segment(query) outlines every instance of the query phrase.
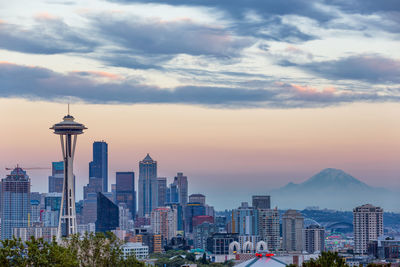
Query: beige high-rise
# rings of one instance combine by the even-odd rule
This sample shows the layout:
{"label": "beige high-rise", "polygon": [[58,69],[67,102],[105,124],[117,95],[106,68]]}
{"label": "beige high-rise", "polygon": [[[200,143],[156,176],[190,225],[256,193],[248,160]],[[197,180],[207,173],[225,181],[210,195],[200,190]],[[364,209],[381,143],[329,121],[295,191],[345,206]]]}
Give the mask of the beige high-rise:
{"label": "beige high-rise", "polygon": [[283,243],[283,250],[290,252],[299,252],[303,250],[303,234],[304,218],[301,213],[300,213],[295,210],[288,210],[282,217],[282,221]]}
{"label": "beige high-rise", "polygon": [[353,209],[353,216],[354,238],[354,253],[359,254],[366,254],[367,250],[368,242],[371,240],[377,240],[379,236],[383,235],[383,209],[379,207],[376,207],[370,204],[367,204],[360,206]]}

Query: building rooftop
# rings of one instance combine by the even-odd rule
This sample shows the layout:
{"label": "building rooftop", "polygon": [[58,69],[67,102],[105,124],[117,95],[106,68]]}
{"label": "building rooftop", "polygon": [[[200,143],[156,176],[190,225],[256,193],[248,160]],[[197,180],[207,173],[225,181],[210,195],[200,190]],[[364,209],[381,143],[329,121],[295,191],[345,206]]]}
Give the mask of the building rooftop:
{"label": "building rooftop", "polygon": [[262,257],[257,257],[241,263],[237,265],[234,266],[239,267],[251,267],[249,266],[255,267],[259,266],[276,267],[285,267],[286,265],[285,263],[280,261],[273,257],[268,257],[264,256]]}
{"label": "building rooftop", "polygon": [[152,162],[153,160],[150,156],[148,152],[146,156],[143,160],[143,162]]}
{"label": "building rooftop", "polygon": [[6,175],[6,178],[2,179],[5,181],[28,181],[30,180],[29,177],[23,169],[17,166],[17,167],[13,169],[9,175]]}
{"label": "building rooftop", "polygon": [[205,195],[197,193],[196,194],[192,194],[188,197],[205,197]]}
{"label": "building rooftop", "polygon": [[137,248],[141,247],[139,248],[144,247],[149,247],[147,246],[146,246],[139,242],[133,243],[135,242],[128,242],[126,243],[122,246],[126,248],[130,247],[128,248],[133,248],[137,247]]}

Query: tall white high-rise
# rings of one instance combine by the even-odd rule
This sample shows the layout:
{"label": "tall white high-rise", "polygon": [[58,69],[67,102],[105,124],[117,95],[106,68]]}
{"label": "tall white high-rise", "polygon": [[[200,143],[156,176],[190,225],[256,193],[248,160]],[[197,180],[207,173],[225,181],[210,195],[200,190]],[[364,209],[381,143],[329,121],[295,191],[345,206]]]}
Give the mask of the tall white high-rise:
{"label": "tall white high-rise", "polygon": [[354,252],[357,254],[363,254],[367,253],[367,248],[369,240],[377,240],[379,236],[383,236],[383,209],[379,207],[376,207],[370,204],[367,204],[360,206],[353,209],[353,216],[354,238],[354,243],[355,247]]}
{"label": "tall white high-rise", "polygon": [[64,164],[64,176],[62,197],[60,211],[60,217],[57,234],[57,239],[77,233],[77,229],[75,203],[74,177],[73,170],[73,161],[76,147],[77,135],[82,134],[84,129],[88,129],[84,125],[74,121],[74,117],[68,113],[68,115],[64,116],[63,121],[53,125],[50,129],[54,130],[54,134],[60,135],[61,146]]}

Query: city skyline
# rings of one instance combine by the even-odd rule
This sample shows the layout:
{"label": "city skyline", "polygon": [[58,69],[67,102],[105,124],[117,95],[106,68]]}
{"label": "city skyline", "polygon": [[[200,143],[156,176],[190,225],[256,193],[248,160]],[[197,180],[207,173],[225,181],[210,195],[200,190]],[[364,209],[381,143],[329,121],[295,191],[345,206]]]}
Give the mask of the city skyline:
{"label": "city skyline", "polygon": [[[197,193],[202,192],[206,193],[209,198],[211,203],[217,207],[222,207],[226,206],[227,196],[215,197],[219,187],[232,186],[232,190],[238,192],[244,199],[248,194],[244,193],[243,186],[248,191],[252,191],[259,190],[258,193],[264,193],[270,189],[280,187],[291,181],[296,182],[301,182],[315,173],[330,165],[341,168],[363,181],[374,186],[382,186],[386,179],[382,178],[378,180],[373,178],[384,176],[386,172],[393,170],[393,174],[391,174],[393,181],[386,186],[393,189],[397,189],[396,157],[390,153],[396,153],[397,147],[390,144],[384,147],[386,155],[385,160],[374,162],[369,159],[362,158],[360,154],[365,154],[369,149],[358,151],[348,151],[354,149],[351,147],[342,149],[347,153],[353,153],[353,158],[350,162],[347,158],[340,157],[341,154],[335,155],[323,155],[326,157],[331,157],[321,162],[312,163],[316,156],[310,159],[298,159],[299,163],[293,162],[289,162],[278,167],[269,165],[265,166],[263,162],[254,162],[246,150],[243,155],[239,154],[233,157],[227,154],[228,150],[223,151],[220,146],[215,149],[210,149],[218,152],[219,159],[212,157],[208,159],[200,158],[204,155],[197,155],[198,162],[187,161],[186,157],[179,158],[179,154],[174,154],[178,160],[174,160],[169,157],[168,151],[162,151],[158,145],[161,145],[160,141],[151,149],[139,144],[140,152],[145,152],[139,154],[139,149],[135,151],[128,146],[121,146],[121,140],[115,140],[111,138],[106,138],[97,134],[93,140],[89,130],[90,137],[84,136],[78,142],[76,167],[78,177],[77,184],[77,196],[79,200],[82,196],[81,189],[88,181],[87,165],[90,160],[92,141],[104,139],[111,145],[109,174],[110,178],[110,184],[115,182],[115,172],[120,171],[131,171],[138,172],[138,161],[144,155],[152,150],[156,151],[157,158],[161,158],[161,167],[159,176],[165,176],[171,181],[178,171],[182,171],[190,177],[192,186],[189,193]],[[5,166],[13,166],[18,160],[22,167],[22,163],[28,167],[37,165],[43,167],[49,166],[51,161],[60,160],[60,156],[57,153],[57,140],[51,140],[45,130],[35,129],[31,132],[47,141],[40,144],[41,149],[41,153],[45,152],[48,156],[32,161],[32,157],[28,157],[30,164],[26,164],[24,158],[28,151],[39,144],[29,147],[20,148],[4,154],[7,158],[2,158],[3,162],[9,162]],[[50,171],[44,171],[37,170],[29,172],[33,182],[32,191],[46,192],[47,177]],[[209,168],[214,167],[216,162],[222,159],[224,163],[230,161],[238,164],[239,158],[244,160],[237,166],[230,165],[233,171],[227,174],[217,169],[212,173],[206,173],[200,168],[206,164]],[[253,171],[248,167],[241,167],[251,160],[251,166],[255,166],[259,169],[256,173],[250,172],[254,178],[248,177],[255,184],[241,183],[240,177],[246,176],[246,171]],[[307,163],[309,161],[308,166],[299,168],[288,174],[287,166],[294,164]],[[205,180],[212,181],[216,184],[215,189],[207,187],[200,181]],[[87,106],[76,105],[71,108],[76,108],[75,112],[81,119],[80,109],[85,108]],[[147,132],[143,131],[137,133],[138,138],[142,137]],[[257,184],[265,185],[265,190],[261,191],[259,186],[253,186]],[[282,160],[282,156],[288,155],[277,154],[276,160]],[[45,124],[41,119],[36,122],[31,122],[37,125],[42,123]],[[328,164],[335,159],[340,164]],[[267,150],[259,155],[262,156],[271,152]],[[376,145],[381,145],[384,140],[378,140]],[[4,170],[1,170],[3,177],[8,173]],[[62,111],[65,111],[65,105],[61,105]],[[369,134],[374,135],[379,134],[373,131]],[[216,176],[222,180],[211,179]],[[155,136],[152,132],[149,140]],[[240,147],[231,147],[236,151]],[[204,147],[203,149],[196,147],[200,151],[204,152]],[[96,126],[97,130],[101,130],[100,126]],[[270,155],[270,159],[274,159],[274,155]],[[391,168],[388,168],[389,164],[393,164]],[[241,186],[243,187],[239,189],[235,186]],[[163,140],[169,140],[164,136]],[[61,104],[50,104],[58,106]],[[20,150],[17,154],[13,152]],[[267,177],[267,179],[260,179],[263,177]],[[371,154],[372,157],[378,154]],[[371,115],[373,110],[369,110]],[[254,146],[250,152],[254,151]],[[357,162],[362,166],[357,166]],[[283,176],[287,180],[282,180]],[[151,143],[145,143],[150,146]],[[363,174],[366,174],[367,180]],[[260,148],[256,151],[260,152]],[[107,132],[108,129],[103,129]],[[221,158],[221,153],[224,158]],[[368,163],[368,165],[362,165]]]}
{"label": "city skyline", "polygon": [[[182,167],[177,161],[173,161],[168,157],[168,153],[163,152],[160,156],[165,155],[162,163],[159,176],[167,176],[170,182],[178,171],[184,171],[191,178],[192,186],[190,190],[194,191],[190,193],[195,193],[202,192],[206,193],[209,197],[210,201],[216,206],[222,207],[225,206],[224,200],[225,196],[215,199],[215,194],[211,188],[205,189],[202,185],[201,181],[198,181],[199,177],[203,176],[205,178],[213,177],[215,174],[211,173],[205,174],[200,172],[201,176],[199,175],[193,175],[193,171],[188,171],[189,168],[193,168],[198,169],[202,164],[197,165],[192,162],[188,162],[182,159],[185,164],[187,168]],[[90,160],[91,152],[91,146],[93,141],[100,139],[104,139],[111,144],[111,151],[114,151],[114,142],[112,143],[106,138],[97,137],[93,140],[88,140],[84,135],[78,142],[77,156],[76,165],[80,167],[76,167],[79,177],[77,183],[77,199],[80,199],[82,194],[81,192],[82,188],[80,188],[88,182],[87,178],[89,174],[84,171],[87,169],[87,165]],[[261,179],[260,183],[266,186],[266,190],[283,186],[288,182],[293,181],[294,182],[300,182],[305,179],[309,177],[313,174],[319,171],[325,167],[322,163],[317,167],[313,168],[309,168],[309,171],[301,169],[298,170],[299,175],[296,175],[296,172],[286,176],[288,180],[286,180],[287,182],[281,182],[281,180],[274,177],[284,177],[285,173],[282,171],[282,176],[279,176],[280,169],[272,168],[275,171],[275,175],[272,175],[270,167],[266,168],[265,174],[269,179],[264,181]],[[121,164],[115,160],[113,152],[111,152],[110,157],[110,169],[109,173],[110,179],[110,183],[115,183],[115,172],[120,171],[131,171],[138,172],[138,164],[137,160],[133,158],[128,160],[132,163],[126,163],[127,159],[122,159],[123,164]],[[37,191],[46,192],[47,177],[50,173],[47,171],[38,171],[31,171],[29,176],[33,177],[33,186],[32,190]],[[364,179],[357,174],[357,168],[354,168],[354,163],[357,159],[355,158],[348,166],[351,168],[346,168],[346,165],[344,165],[346,171],[350,170],[349,172],[358,178],[369,184],[377,186],[382,186],[382,179],[378,180],[378,183],[372,179],[370,180]],[[49,162],[45,162],[45,160],[41,160],[37,163],[33,162],[30,164],[23,164],[28,167],[34,165],[45,167],[50,165],[50,161],[59,160],[59,156],[56,152],[56,149],[48,147],[44,150],[49,150],[50,154],[54,155],[54,158],[48,158]],[[53,142],[58,140],[51,140],[47,139],[46,142],[41,144],[42,151],[51,144],[54,146],[59,146],[59,144],[52,144]],[[123,155],[132,152],[134,153],[130,155],[136,155],[138,154],[128,148],[119,147]],[[222,181],[218,183],[220,181],[212,180],[219,186],[225,186],[225,184],[229,180],[225,180],[229,177],[223,177]],[[240,170],[239,174],[234,175],[231,177],[236,177],[244,175],[246,171],[251,170],[247,167],[241,170]],[[259,190],[259,187],[255,186],[253,187],[248,185],[244,185],[251,190]],[[152,149],[147,149],[142,147],[141,150],[148,152],[149,150],[153,150],[157,151],[160,150],[156,148]],[[229,181],[232,184],[236,183],[240,185],[240,181],[234,179]],[[369,175],[373,178],[379,176],[381,172],[377,170],[375,175]],[[41,182],[37,184],[38,178],[38,173],[42,173]],[[38,131],[40,136],[46,136],[46,134],[41,131]],[[82,158],[83,154],[87,159],[86,164]],[[20,158],[20,155],[14,155],[15,159]],[[228,155],[225,161],[232,160]],[[9,161],[8,166],[12,166],[13,162]],[[7,154],[7,160],[10,160],[10,154]],[[379,162],[378,163],[368,167],[374,168]],[[257,179],[264,175],[259,173]],[[7,174],[3,169],[3,177]],[[243,198],[245,198],[247,194],[242,194]],[[301,180],[301,172],[304,179]],[[138,158],[143,157],[142,155],[138,155]],[[393,156],[394,157],[390,160],[394,160],[397,159]],[[258,193],[265,193],[265,191],[261,191]],[[82,150],[86,148],[90,151]],[[396,179],[394,183],[396,189]],[[218,174],[219,177],[224,175]],[[392,177],[396,178],[397,174]],[[61,106],[65,109],[65,105]],[[82,117],[78,113],[79,118]],[[23,162],[25,161],[21,161],[21,167]],[[246,164],[245,160],[242,164]],[[244,153],[243,157],[247,155]],[[114,167],[118,165],[121,167]],[[388,187],[394,188],[389,185]],[[396,150],[394,146],[393,150]],[[190,163],[187,166],[186,163]],[[260,163],[256,164],[260,166]],[[298,181],[296,178],[300,178]],[[232,190],[236,190],[233,187]],[[240,159],[241,155],[238,156]],[[301,160],[304,162],[304,159]],[[254,161],[251,162],[254,164]],[[356,171],[351,170],[355,169]],[[117,142],[117,146],[119,145]],[[216,191],[218,191],[216,187]],[[362,174],[362,168],[361,171]]]}
{"label": "city skyline", "polygon": [[[51,162],[62,160],[57,153],[58,144],[45,130],[47,125],[65,114],[67,101],[71,103],[71,113],[91,127],[89,132],[78,141],[75,169],[78,200],[82,195],[82,187],[88,183],[88,164],[91,160],[91,146],[94,141],[105,140],[109,145],[108,187],[115,182],[115,172],[133,171],[138,174],[138,163],[148,152],[159,161],[159,176],[173,179],[177,172],[182,172],[190,178],[190,193],[205,193],[210,203],[220,209],[226,205],[238,206],[240,201],[229,203],[231,194],[247,200],[251,193],[262,194],[291,182],[299,183],[325,168],[342,169],[370,185],[400,191],[400,166],[398,162],[400,147],[399,99],[400,55],[398,33],[400,28],[396,13],[400,7],[391,1],[318,1],[226,1],[212,2],[155,0],[147,1],[102,0],[77,1],[17,0],[10,3],[0,3],[0,113],[1,132],[0,177],[8,175],[3,167],[24,166],[50,167]],[[46,192],[48,171],[35,170],[28,173],[32,180],[32,191]]]}

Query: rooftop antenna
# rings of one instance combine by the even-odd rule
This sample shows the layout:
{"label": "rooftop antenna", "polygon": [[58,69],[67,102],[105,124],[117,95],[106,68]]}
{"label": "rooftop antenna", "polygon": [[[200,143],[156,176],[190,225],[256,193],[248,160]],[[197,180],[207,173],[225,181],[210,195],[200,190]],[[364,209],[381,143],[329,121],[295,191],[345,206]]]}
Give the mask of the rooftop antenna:
{"label": "rooftop antenna", "polygon": [[68,101],[68,115],[70,115],[70,103]]}

